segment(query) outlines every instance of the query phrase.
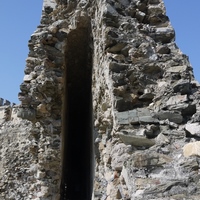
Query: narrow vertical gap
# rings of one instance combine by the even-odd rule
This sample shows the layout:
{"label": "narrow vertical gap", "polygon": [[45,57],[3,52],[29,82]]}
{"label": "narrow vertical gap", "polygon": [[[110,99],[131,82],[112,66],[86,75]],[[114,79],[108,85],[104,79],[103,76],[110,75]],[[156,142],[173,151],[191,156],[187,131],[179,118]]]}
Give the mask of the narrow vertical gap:
{"label": "narrow vertical gap", "polygon": [[61,192],[61,200],[90,200],[92,195],[93,169],[93,143],[92,120],[92,96],[91,92],[92,72],[92,51],[90,47],[92,40],[90,36],[91,30],[88,28],[78,28],[68,34],[67,41],[66,59],[65,90],[63,112],[62,150],[62,169]]}

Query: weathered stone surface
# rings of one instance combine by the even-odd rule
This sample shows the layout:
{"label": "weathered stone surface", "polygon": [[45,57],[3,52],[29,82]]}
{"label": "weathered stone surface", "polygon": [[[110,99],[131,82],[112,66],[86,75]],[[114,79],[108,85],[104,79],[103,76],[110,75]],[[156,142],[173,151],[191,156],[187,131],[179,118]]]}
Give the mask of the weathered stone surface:
{"label": "weathered stone surface", "polygon": [[155,142],[153,139],[149,139],[144,136],[134,135],[119,133],[119,136],[122,141],[126,144],[128,145],[132,145],[138,147],[147,147],[147,148],[152,146],[156,143]]}
{"label": "weathered stone surface", "polygon": [[187,131],[192,135],[197,136],[199,137],[200,135],[200,124],[198,123],[192,123],[190,124],[186,124],[185,129]]}
{"label": "weathered stone surface", "polygon": [[174,96],[170,97],[170,99],[165,103],[168,105],[180,104],[187,101],[188,100],[187,95],[178,95]]}
{"label": "weathered stone surface", "polygon": [[172,27],[163,27],[165,28],[161,27],[162,28],[158,27],[160,28],[156,28],[155,32],[153,36],[156,42],[167,43],[168,43],[174,40],[175,35],[174,31]]}
{"label": "weathered stone surface", "polygon": [[[123,199],[147,200],[152,199],[164,200],[175,199],[199,199],[199,158],[200,85],[194,79],[192,68],[187,57],[178,48],[174,41],[175,34],[168,17],[162,0],[139,0],[135,1],[123,0],[101,0],[97,1],[83,0],[60,0],[44,0],[41,23],[28,41],[29,53],[26,62],[24,81],[20,86],[19,98],[21,106],[13,106],[7,101],[0,99],[0,199],[55,200],[64,199],[63,195],[69,187],[60,183],[69,177],[61,176],[64,171],[65,155],[64,147],[73,144],[70,150],[73,160],[76,164],[70,172],[74,172],[73,185],[85,186],[86,177],[81,185],[80,178],[85,171],[90,175],[89,167],[83,168],[82,163],[92,157],[92,146],[87,155],[81,155],[89,145],[78,147],[85,142],[94,139],[95,152],[94,175],[89,178],[95,182],[87,184],[94,196],[86,198],[95,200],[104,199],[110,200]],[[68,141],[62,138],[69,138],[70,132],[64,131],[69,127],[73,130],[80,126],[78,133],[72,136],[72,141]],[[89,127],[94,131],[87,138],[83,137],[90,131],[83,133],[84,126]],[[94,123],[87,124],[87,116],[91,111]],[[83,102],[86,96],[92,96],[92,105]],[[68,118],[74,115],[74,119],[69,123]],[[86,109],[83,115],[82,108]],[[72,194],[79,195],[77,191]],[[84,91],[86,84],[88,89]]]}
{"label": "weathered stone surface", "polygon": [[167,68],[167,72],[176,73],[182,73],[186,71],[187,70],[187,66],[176,66],[172,67],[171,66],[168,70]]}
{"label": "weathered stone surface", "polygon": [[121,43],[117,43],[117,44],[107,49],[107,52],[112,53],[116,53],[121,51],[126,45],[127,44]]}
{"label": "weathered stone surface", "polygon": [[11,106],[7,105],[4,103],[5,104],[1,106],[0,109],[0,122],[1,124],[9,120],[10,120],[11,116],[11,111],[12,113],[11,108]]}
{"label": "weathered stone surface", "polygon": [[149,109],[145,108],[138,108],[136,109],[123,112],[117,112],[116,115],[116,120],[117,120],[119,124],[151,124],[155,124],[159,122],[156,118],[152,117],[153,114],[151,114]]}
{"label": "weathered stone surface", "polygon": [[43,3],[43,9],[46,7],[50,7],[55,8],[56,4],[56,1],[54,0],[44,0]]}
{"label": "weathered stone surface", "polygon": [[18,117],[23,118],[21,119],[26,119],[32,121],[35,119],[36,115],[35,110],[31,109],[24,108],[20,108],[18,112]]}
{"label": "weathered stone surface", "polygon": [[117,145],[112,149],[111,156],[111,165],[113,169],[117,171],[121,171],[123,166],[124,162],[128,160],[130,156],[129,154],[130,150],[129,151],[130,147],[122,143],[121,143]]}
{"label": "weathered stone surface", "polygon": [[172,122],[179,124],[182,123],[183,119],[183,118],[180,112],[174,112],[166,111],[162,111],[158,113],[157,114],[158,119],[162,120],[166,120],[167,119]]}
{"label": "weathered stone surface", "polygon": [[111,71],[118,73],[120,73],[122,71],[126,70],[128,67],[128,65],[116,63],[117,62],[111,62],[109,68],[110,66]]}
{"label": "weathered stone surface", "polygon": [[156,153],[150,153],[144,154],[146,153],[141,153],[137,152],[132,155],[133,156],[132,158],[133,166],[139,168],[147,167],[148,168],[155,166],[161,166],[171,161],[172,159],[169,157],[165,155]]}
{"label": "weathered stone surface", "polygon": [[155,141],[156,139],[156,144],[165,145],[170,143],[170,141],[166,136],[161,133],[156,137]]}
{"label": "weathered stone surface", "polygon": [[189,94],[191,91],[191,85],[189,81],[185,80],[181,80],[177,82],[174,86],[174,92],[177,92],[175,93],[180,92],[182,94]]}
{"label": "weathered stone surface", "polygon": [[199,142],[194,142],[186,144],[183,148],[183,153],[185,157],[196,156],[200,156],[200,142],[198,141]]}
{"label": "weathered stone surface", "polygon": [[193,115],[192,122],[199,122],[200,120],[200,112],[197,112]]}
{"label": "weathered stone surface", "polygon": [[170,50],[168,46],[164,45],[162,46],[160,46],[157,48],[157,52],[161,54],[169,54],[170,52]]}

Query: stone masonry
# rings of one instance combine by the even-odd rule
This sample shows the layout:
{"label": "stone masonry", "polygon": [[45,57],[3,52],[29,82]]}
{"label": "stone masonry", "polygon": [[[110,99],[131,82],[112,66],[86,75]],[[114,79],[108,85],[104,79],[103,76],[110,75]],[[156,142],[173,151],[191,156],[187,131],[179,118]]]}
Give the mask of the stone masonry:
{"label": "stone masonry", "polygon": [[[24,80],[20,87],[19,99],[22,103],[18,106],[4,105],[0,102],[0,199],[25,200],[55,200],[76,199],[62,196],[63,189],[62,185],[65,162],[65,152],[64,147],[67,140],[65,130],[68,126],[72,127],[84,126],[86,110],[82,116],[76,108],[88,107],[88,112],[92,112],[92,134],[85,138],[93,140],[94,148],[94,153],[87,157],[94,156],[93,167],[92,183],[88,186],[92,191],[92,196],[83,199],[104,200],[185,200],[200,200],[200,84],[194,79],[193,70],[187,56],[182,53],[175,43],[175,33],[167,16],[163,0],[44,0],[42,14],[41,23],[28,41],[29,53],[26,63]],[[84,137],[81,132],[73,137],[71,151],[78,152],[76,142],[80,144]],[[91,89],[92,106],[84,104],[84,96],[90,95],[90,90],[82,90],[86,83]],[[70,125],[66,118],[71,117],[66,114],[73,104],[74,113],[70,111],[74,118]],[[85,169],[78,165],[74,168],[80,176]],[[74,95],[74,103],[70,104],[68,95]],[[82,162],[81,156],[72,159]],[[87,72],[81,71],[84,66]]]}

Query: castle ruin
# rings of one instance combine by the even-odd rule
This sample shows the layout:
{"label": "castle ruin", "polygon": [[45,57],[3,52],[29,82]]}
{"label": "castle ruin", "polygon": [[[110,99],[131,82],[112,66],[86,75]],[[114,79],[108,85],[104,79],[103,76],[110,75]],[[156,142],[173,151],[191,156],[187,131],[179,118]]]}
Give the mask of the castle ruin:
{"label": "castle ruin", "polygon": [[0,200],[114,200],[118,199],[125,200],[181,200],[185,199],[196,200],[200,199],[200,141],[200,85],[194,78],[192,67],[187,56],[182,53],[175,43],[175,33],[167,16],[163,0],[44,0],[42,14],[41,23],[28,41],[29,53],[24,71],[25,75],[21,86],[19,95],[20,105],[11,105],[8,101],[0,100],[0,139],[1,143],[0,154]]}

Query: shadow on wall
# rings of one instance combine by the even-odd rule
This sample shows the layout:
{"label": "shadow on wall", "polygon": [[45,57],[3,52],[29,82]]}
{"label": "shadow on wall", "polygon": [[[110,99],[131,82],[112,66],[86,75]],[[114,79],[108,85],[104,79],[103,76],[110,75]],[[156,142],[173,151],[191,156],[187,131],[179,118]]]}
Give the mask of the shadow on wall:
{"label": "shadow on wall", "polygon": [[91,28],[77,28],[77,29],[68,34],[67,41],[66,57],[65,82],[64,108],[63,119],[62,148],[62,169],[61,192],[61,199],[67,199],[74,200],[76,199],[87,200],[91,199],[92,194],[93,180],[93,149],[92,104],[91,84],[92,80],[92,51],[89,46],[92,42],[92,38],[90,38]]}

